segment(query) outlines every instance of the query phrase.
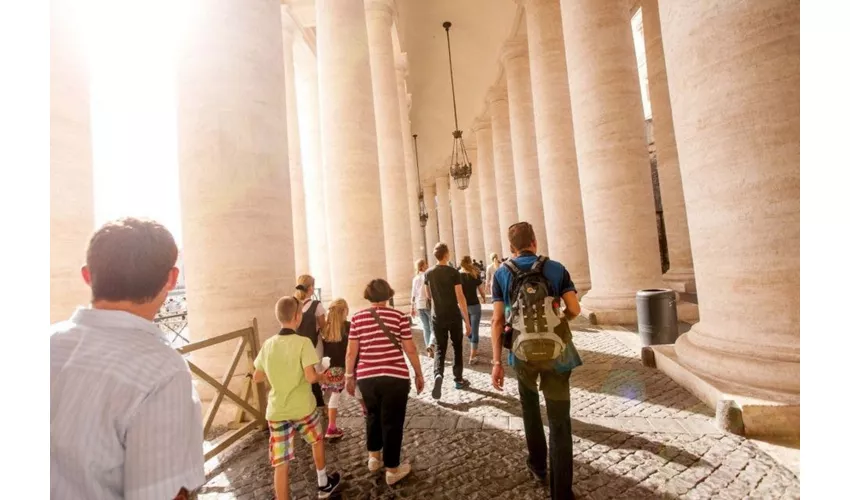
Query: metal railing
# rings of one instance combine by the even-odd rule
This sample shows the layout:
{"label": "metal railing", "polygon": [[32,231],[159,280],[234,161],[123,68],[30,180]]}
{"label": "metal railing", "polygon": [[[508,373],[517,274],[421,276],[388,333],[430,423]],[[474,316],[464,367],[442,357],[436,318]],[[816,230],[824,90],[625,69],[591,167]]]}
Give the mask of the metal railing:
{"label": "metal railing", "polygon": [[171,346],[177,348],[190,343],[188,336],[188,313],[185,292],[184,290],[176,290],[171,292],[163,305],[154,320],[168,340]]}

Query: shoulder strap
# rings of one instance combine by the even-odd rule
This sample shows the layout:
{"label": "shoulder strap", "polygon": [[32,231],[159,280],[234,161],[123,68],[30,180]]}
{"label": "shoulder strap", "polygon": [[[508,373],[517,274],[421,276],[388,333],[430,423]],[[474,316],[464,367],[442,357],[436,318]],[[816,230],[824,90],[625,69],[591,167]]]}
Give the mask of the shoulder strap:
{"label": "shoulder strap", "polygon": [[516,300],[518,295],[516,286],[518,281],[526,272],[521,270],[512,259],[508,259],[503,264],[510,272],[512,277],[510,283],[509,288],[507,291],[510,298],[510,304],[513,305]]}
{"label": "shoulder strap", "polygon": [[514,260],[506,260],[503,265],[509,270],[514,277],[515,277],[521,272],[520,270],[513,261]]}
{"label": "shoulder strap", "polygon": [[542,256],[538,256],[534,263],[532,264],[531,271],[538,271],[542,272],[542,270],[546,262],[549,260],[548,257],[541,255]]}
{"label": "shoulder strap", "polygon": [[396,336],[391,333],[374,308],[369,308],[368,310],[371,316],[373,317],[384,334],[396,348],[403,352],[403,350]]}
{"label": "shoulder strap", "polygon": [[306,313],[310,313],[314,314],[320,303],[318,300],[313,300]]}

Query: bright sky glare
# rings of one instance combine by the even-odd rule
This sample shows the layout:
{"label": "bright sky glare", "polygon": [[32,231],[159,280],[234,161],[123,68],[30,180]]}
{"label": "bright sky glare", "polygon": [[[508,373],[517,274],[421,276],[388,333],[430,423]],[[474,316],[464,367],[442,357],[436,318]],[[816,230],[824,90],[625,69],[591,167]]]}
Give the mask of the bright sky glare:
{"label": "bright sky glare", "polygon": [[85,0],[88,4],[83,19],[91,63],[91,120],[93,143],[95,206],[96,225],[121,216],[143,216],[158,220],[171,230],[180,245],[181,237],[176,126],[175,63],[177,29],[180,18],[169,5],[169,0],[149,0],[145,2],[117,2],[113,0]]}

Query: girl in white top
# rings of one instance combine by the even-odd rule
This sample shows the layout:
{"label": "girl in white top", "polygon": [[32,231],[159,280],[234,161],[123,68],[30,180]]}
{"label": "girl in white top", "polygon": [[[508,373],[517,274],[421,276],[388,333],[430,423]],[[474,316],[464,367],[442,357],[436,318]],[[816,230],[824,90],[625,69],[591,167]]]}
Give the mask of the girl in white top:
{"label": "girl in white top", "polygon": [[491,264],[487,267],[486,271],[485,284],[485,294],[491,294],[493,276],[496,271],[501,266],[501,261],[497,253],[493,252],[490,255]]}
{"label": "girl in white top", "polygon": [[427,355],[433,359],[434,353],[433,339],[431,329],[429,301],[425,295],[424,278],[424,273],[427,269],[427,265],[425,259],[420,259],[415,262],[415,270],[417,274],[413,277],[411,295],[412,299],[410,315],[413,318],[419,317],[420,322],[422,326]]}

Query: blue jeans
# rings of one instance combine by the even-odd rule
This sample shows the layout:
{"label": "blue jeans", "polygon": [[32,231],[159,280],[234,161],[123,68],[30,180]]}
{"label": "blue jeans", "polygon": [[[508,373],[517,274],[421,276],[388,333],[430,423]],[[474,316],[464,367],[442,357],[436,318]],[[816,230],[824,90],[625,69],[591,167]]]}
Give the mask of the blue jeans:
{"label": "blue jeans", "polygon": [[424,337],[424,342],[426,347],[432,345],[432,336],[430,315],[430,311],[427,309],[418,309],[419,318],[422,325]]}
{"label": "blue jeans", "polygon": [[470,344],[472,349],[476,349],[479,342],[479,328],[482,315],[481,310],[481,304],[467,306],[472,330],[470,338]]}

